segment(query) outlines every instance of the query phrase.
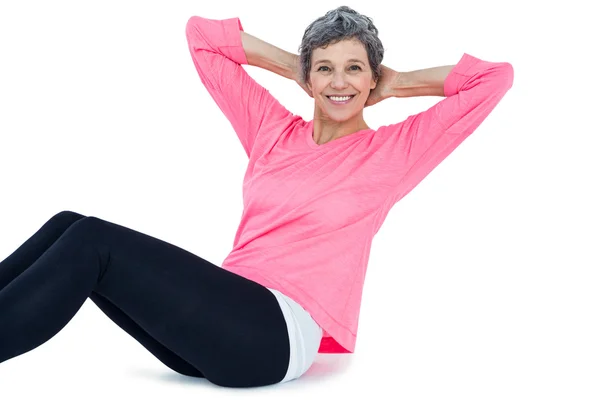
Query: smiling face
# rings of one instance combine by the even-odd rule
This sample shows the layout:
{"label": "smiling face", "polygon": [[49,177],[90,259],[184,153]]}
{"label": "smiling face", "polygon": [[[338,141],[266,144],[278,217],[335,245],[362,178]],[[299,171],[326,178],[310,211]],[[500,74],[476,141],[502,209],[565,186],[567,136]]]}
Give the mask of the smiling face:
{"label": "smiling face", "polygon": [[[313,50],[308,85],[312,92],[315,103],[315,118],[331,120],[338,123],[355,118],[362,120],[362,111],[371,89],[376,88],[376,82],[373,77],[365,47],[360,41],[353,39],[348,39],[329,45],[325,48],[317,48]],[[337,96],[354,95],[349,101],[337,103],[329,98],[330,95]]]}

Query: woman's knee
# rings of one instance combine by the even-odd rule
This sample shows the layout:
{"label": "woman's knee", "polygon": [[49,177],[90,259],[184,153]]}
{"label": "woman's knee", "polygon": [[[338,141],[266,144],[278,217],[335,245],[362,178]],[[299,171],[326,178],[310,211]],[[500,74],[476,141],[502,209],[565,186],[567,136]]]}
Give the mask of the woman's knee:
{"label": "woman's knee", "polygon": [[74,235],[81,239],[84,239],[84,237],[91,238],[96,238],[100,235],[101,236],[105,234],[103,232],[106,228],[106,223],[101,219],[96,217],[90,216],[85,217],[81,218],[76,218],[76,216],[71,214],[67,214],[65,218],[72,218],[71,223],[68,229],[65,233],[70,233],[68,234]]}
{"label": "woman's knee", "polygon": [[88,248],[97,250],[98,246],[103,243],[103,238],[107,235],[105,232],[104,221],[94,217],[87,217],[85,216],[77,217],[81,214],[73,213],[68,212],[62,212],[54,216],[48,223],[61,232],[60,238],[62,245],[80,247],[84,246]]}
{"label": "woman's knee", "polygon": [[54,215],[51,219],[51,220],[69,223],[69,222],[72,223],[77,221],[83,218],[85,218],[85,216],[75,212],[66,210],[58,213]]}

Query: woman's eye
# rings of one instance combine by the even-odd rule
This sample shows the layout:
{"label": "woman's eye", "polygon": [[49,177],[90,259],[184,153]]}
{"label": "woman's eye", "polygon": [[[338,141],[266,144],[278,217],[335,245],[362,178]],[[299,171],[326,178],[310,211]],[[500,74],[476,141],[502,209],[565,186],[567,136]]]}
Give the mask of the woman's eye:
{"label": "woman's eye", "polygon": [[[361,69],[360,66],[356,65],[353,65],[349,68],[356,67],[358,68],[359,71]],[[326,66],[322,66],[316,71],[321,71],[322,68],[328,68],[328,69],[330,68]]]}

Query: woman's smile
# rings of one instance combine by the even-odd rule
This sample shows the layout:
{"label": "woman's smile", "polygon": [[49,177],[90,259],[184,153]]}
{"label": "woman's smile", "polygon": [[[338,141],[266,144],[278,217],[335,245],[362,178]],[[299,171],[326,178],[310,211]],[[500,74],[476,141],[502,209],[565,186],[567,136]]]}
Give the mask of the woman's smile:
{"label": "woman's smile", "polygon": [[[356,97],[356,95],[351,95],[353,96],[342,96],[344,97],[338,96],[333,96],[329,97],[330,96],[325,96],[329,101],[331,104],[338,105],[345,105],[351,102],[354,97]],[[338,101],[341,100],[343,101]]]}

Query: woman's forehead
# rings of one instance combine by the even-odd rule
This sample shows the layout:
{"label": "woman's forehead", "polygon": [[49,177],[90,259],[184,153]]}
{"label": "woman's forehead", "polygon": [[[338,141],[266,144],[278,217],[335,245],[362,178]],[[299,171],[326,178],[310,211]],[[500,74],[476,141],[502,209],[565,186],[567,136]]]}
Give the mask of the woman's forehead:
{"label": "woman's forehead", "polygon": [[327,46],[326,48],[315,48],[313,51],[313,57],[314,63],[325,62],[354,61],[359,60],[363,62],[366,60],[367,54],[364,47],[360,41],[352,40],[345,40]]}

